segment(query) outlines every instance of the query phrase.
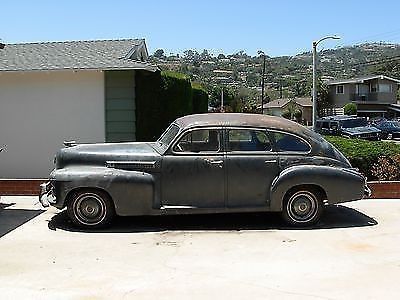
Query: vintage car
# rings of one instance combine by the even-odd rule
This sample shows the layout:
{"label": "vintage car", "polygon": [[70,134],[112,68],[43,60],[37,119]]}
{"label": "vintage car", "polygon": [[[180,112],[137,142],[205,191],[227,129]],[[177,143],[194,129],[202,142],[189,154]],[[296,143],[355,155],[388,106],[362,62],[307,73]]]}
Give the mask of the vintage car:
{"label": "vintage car", "polygon": [[297,226],[306,226],[318,221],[325,205],[357,200],[370,193],[364,178],[339,151],[318,134],[294,122],[278,117],[254,114],[212,113],[185,116],[174,121],[156,142],[137,142],[76,145],[62,149],[56,155],[55,168],[50,175],[49,181],[41,186],[40,201],[44,206],[52,205],[60,209],[67,207],[67,213],[74,224],[85,227],[99,227],[109,223],[114,215],[125,216],[243,212],[280,212],[288,223]]}

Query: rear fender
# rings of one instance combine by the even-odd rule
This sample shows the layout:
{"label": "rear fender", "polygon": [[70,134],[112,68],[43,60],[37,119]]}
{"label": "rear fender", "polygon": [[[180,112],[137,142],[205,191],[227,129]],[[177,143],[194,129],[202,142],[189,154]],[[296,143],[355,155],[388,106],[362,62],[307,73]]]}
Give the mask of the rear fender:
{"label": "rear fender", "polygon": [[312,186],[316,186],[324,191],[329,204],[339,203],[349,201],[361,199],[364,194],[364,188],[365,184],[363,176],[357,172],[350,169],[326,166],[308,165],[299,165],[290,167],[282,171],[275,179],[272,184],[270,197],[271,201],[270,207],[272,211],[281,211],[283,206],[283,200],[287,192],[294,187],[307,185]]}

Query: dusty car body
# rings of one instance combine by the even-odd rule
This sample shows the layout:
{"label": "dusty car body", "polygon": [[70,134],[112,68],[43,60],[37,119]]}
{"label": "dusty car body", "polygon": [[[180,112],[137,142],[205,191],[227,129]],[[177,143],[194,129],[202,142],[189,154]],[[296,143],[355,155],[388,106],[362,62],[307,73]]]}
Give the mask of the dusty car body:
{"label": "dusty car body", "polygon": [[149,143],[142,142],[94,144],[83,144],[61,149],[56,156],[56,166],[49,177],[49,182],[41,186],[40,202],[45,206],[50,204],[60,209],[66,207],[70,218],[76,225],[90,227],[102,226],[108,223],[114,215],[127,216],[149,215],[273,211],[281,212],[287,222],[294,225],[310,225],[318,220],[325,204],[333,204],[360,199],[369,192],[364,176],[354,169],[342,154],[318,134],[296,123],[282,118],[255,114],[214,113],[185,116],[174,121],[157,142]]}

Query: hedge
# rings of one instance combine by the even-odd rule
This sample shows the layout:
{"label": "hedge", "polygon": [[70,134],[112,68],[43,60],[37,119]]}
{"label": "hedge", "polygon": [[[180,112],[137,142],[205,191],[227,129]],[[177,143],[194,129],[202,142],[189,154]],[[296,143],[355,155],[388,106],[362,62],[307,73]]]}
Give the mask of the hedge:
{"label": "hedge", "polygon": [[353,167],[358,168],[361,172],[367,176],[368,180],[374,180],[379,179],[371,173],[373,167],[378,164],[378,159],[381,157],[390,157],[400,153],[400,145],[392,142],[376,141],[370,141],[358,139],[351,139],[335,136],[325,136],[325,138],[343,153],[349,160]]}
{"label": "hedge", "polygon": [[208,95],[199,85],[194,84],[193,88],[189,77],[183,74],[169,71],[155,72],[137,71],[136,80],[136,139],[139,141],[153,141],[158,138],[171,122],[177,118],[188,114],[195,113],[206,112],[208,107]]}
{"label": "hedge", "polygon": [[208,95],[206,91],[200,84],[196,83],[192,83],[192,103],[193,113],[203,113],[208,111]]}

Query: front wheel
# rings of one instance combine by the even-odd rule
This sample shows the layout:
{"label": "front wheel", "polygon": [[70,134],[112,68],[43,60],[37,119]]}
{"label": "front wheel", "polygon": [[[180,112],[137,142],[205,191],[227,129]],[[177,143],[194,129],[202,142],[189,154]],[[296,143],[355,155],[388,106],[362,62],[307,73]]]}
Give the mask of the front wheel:
{"label": "front wheel", "polygon": [[98,190],[82,190],[74,193],[71,197],[70,201],[68,201],[67,210],[68,215],[72,222],[79,227],[94,228],[102,227],[110,223],[115,214],[114,206],[109,196],[105,192]]}
{"label": "front wheel", "polygon": [[301,189],[290,193],[285,196],[283,209],[282,214],[283,219],[290,225],[299,226],[306,226],[311,225],[315,223],[319,220],[323,210],[323,206],[322,201],[320,195],[316,191],[305,189]]}

